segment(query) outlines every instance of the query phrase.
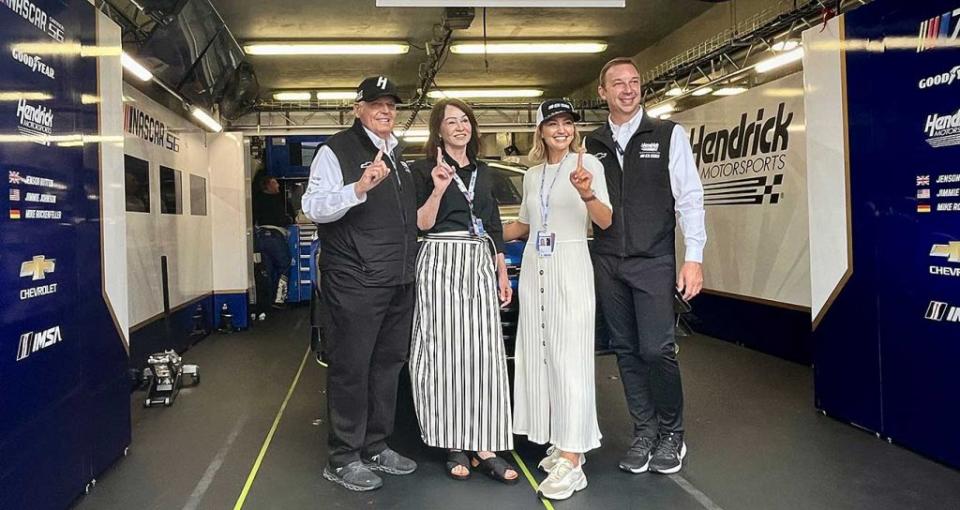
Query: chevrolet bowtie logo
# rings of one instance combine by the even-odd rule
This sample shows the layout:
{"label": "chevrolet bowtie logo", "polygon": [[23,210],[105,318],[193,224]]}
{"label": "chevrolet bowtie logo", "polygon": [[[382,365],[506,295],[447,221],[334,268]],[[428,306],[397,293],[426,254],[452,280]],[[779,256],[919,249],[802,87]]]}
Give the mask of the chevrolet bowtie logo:
{"label": "chevrolet bowtie logo", "polygon": [[954,241],[946,245],[936,244],[931,248],[930,256],[941,257],[947,258],[949,262],[960,263],[960,242]]}
{"label": "chevrolet bowtie logo", "polygon": [[55,259],[47,260],[44,255],[33,256],[32,261],[26,261],[21,264],[20,275],[22,277],[32,276],[33,281],[45,279],[47,273],[53,273],[55,270]]}

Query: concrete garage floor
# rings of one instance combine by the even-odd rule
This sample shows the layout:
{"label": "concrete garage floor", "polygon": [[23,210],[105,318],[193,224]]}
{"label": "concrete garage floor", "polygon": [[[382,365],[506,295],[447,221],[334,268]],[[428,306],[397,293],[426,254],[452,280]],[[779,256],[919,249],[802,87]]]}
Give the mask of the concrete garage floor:
{"label": "concrete garage floor", "polygon": [[[407,388],[404,392],[393,447],[421,463],[418,472],[406,477],[385,476],[384,488],[370,493],[353,494],[322,479],[320,472],[326,460],[324,370],[307,354],[309,311],[301,308],[278,313],[252,330],[232,335],[211,335],[184,355],[186,362],[200,364],[203,384],[183,390],[172,408],[142,409],[143,392],[132,394],[133,440],[129,454],[101,476],[91,493],[75,502],[76,509],[281,509],[358,508],[397,509],[445,508],[499,510],[548,508],[567,509],[873,509],[960,509],[960,473],[816,412],[812,403],[812,370],[711,338],[694,336],[681,339],[681,365],[684,375],[688,456],[679,475],[630,475],[617,470],[616,461],[630,443],[630,428],[614,357],[598,357],[597,372],[603,448],[587,455],[588,488],[565,502],[544,503],[537,498],[533,484],[545,476],[535,471],[515,486],[505,486],[476,473],[470,481],[456,483],[444,475],[443,454],[420,444]],[[520,440],[515,452],[527,469],[534,470],[544,450]]]}

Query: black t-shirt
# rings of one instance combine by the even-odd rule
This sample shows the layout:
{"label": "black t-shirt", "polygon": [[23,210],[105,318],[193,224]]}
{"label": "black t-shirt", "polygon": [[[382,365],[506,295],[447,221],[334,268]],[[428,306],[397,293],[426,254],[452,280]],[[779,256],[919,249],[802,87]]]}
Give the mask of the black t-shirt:
{"label": "black t-shirt", "polygon": [[[504,247],[501,221],[497,201],[493,194],[493,170],[484,163],[475,160],[462,169],[452,158],[444,154],[446,162],[456,170],[465,187],[469,187],[473,172],[478,171],[475,190],[474,213],[483,223],[484,228],[494,242],[497,252],[502,254]],[[468,202],[455,181],[451,181],[444,193],[439,204],[435,225],[428,233],[435,233],[470,230],[470,215]],[[425,203],[434,190],[434,186],[431,173],[436,163],[436,158],[425,158],[410,165],[416,186],[418,209]]]}
{"label": "black t-shirt", "polygon": [[252,200],[254,224],[257,226],[270,225],[284,228],[293,223],[292,219],[288,216],[285,207],[285,200],[282,193],[270,194],[261,191],[255,192]]}

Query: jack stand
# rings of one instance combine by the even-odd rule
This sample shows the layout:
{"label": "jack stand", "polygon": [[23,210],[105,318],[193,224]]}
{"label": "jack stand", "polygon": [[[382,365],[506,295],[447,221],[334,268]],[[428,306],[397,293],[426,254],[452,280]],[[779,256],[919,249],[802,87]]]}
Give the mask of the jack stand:
{"label": "jack stand", "polygon": [[228,306],[225,302],[221,308],[219,323],[217,331],[221,333],[232,333],[238,331],[233,322],[233,315]]}
{"label": "jack stand", "polygon": [[144,377],[148,379],[149,384],[147,397],[144,403],[144,407],[150,407],[161,404],[165,406],[170,406],[176,398],[183,385],[183,375],[190,375],[193,386],[198,385],[200,381],[199,369],[197,365],[183,365],[181,357],[172,350],[151,354],[148,360],[149,367],[144,372]]}

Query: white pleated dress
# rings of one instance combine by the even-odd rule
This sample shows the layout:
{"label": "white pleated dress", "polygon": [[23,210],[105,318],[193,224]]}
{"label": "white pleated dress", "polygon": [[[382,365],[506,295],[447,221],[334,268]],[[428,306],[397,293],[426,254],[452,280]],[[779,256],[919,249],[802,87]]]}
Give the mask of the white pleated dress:
{"label": "white pleated dress", "polygon": [[[538,165],[528,170],[524,177],[523,198],[518,220],[530,226],[529,238],[524,250],[519,285],[520,312],[518,326],[514,396],[514,433],[527,435],[532,442],[553,445],[567,452],[585,452],[600,446],[601,436],[597,421],[594,358],[595,316],[595,297],[593,269],[587,243],[587,234],[590,222],[586,206],[570,181],[569,174],[576,169],[577,156],[571,152],[559,165]],[[536,246],[537,231],[542,230],[541,201],[541,179],[549,190],[555,178],[549,197],[548,230],[556,235],[556,244],[552,257],[538,257]],[[610,203],[602,165],[594,156],[586,154],[582,164],[593,176],[593,186],[597,199],[609,207]]]}

